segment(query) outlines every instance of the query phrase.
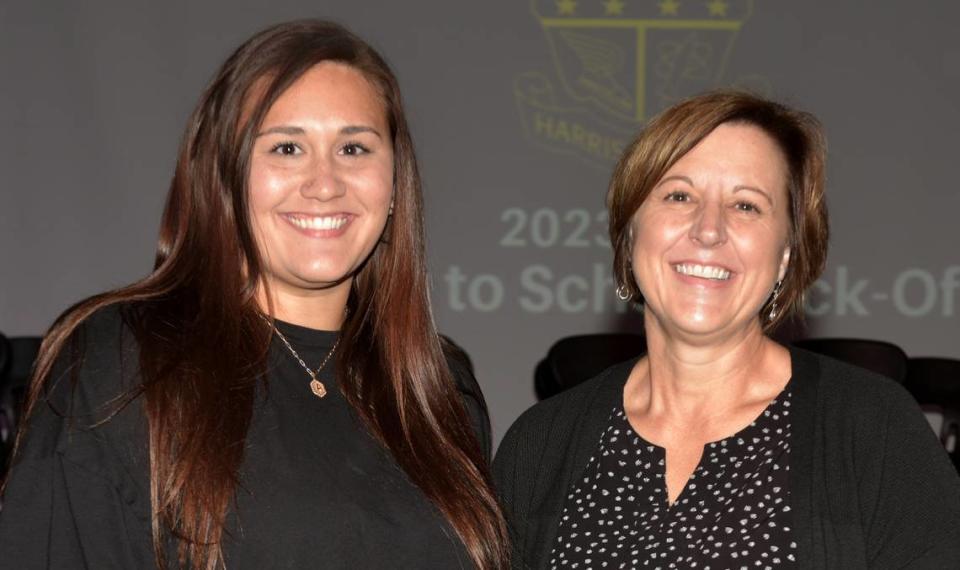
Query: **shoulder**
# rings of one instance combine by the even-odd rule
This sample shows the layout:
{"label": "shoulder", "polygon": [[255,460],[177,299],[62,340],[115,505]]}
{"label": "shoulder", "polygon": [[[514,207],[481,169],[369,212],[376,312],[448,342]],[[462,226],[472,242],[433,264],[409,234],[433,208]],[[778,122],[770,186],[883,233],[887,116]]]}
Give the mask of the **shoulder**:
{"label": "shoulder", "polygon": [[473,432],[480,446],[485,458],[489,461],[492,445],[491,428],[486,403],[480,385],[475,376],[472,363],[466,352],[449,338],[441,335],[441,344],[448,367],[464,407],[467,411]]}
{"label": "shoulder", "polygon": [[77,329],[78,340],[82,345],[86,356],[90,359],[112,361],[139,353],[138,346],[134,332],[133,323],[138,312],[132,305],[113,304],[99,309],[86,318]]}
{"label": "shoulder", "polygon": [[919,412],[919,408],[915,401],[902,385],[887,377],[833,358],[793,348],[795,360],[800,360],[800,381],[816,381],[820,394],[819,401],[822,408],[842,411],[844,414],[876,418],[878,413],[893,410]]}
{"label": "shoulder", "polygon": [[831,514],[849,512],[853,505],[860,509],[866,545],[874,567],[957,567],[957,537],[960,530],[960,480],[941,443],[912,396],[900,385],[888,378],[833,359],[805,352],[797,352],[804,368],[818,371],[811,376],[817,387],[817,403],[798,419],[813,423],[804,441],[820,467],[816,482],[824,487],[818,500]]}
{"label": "shoulder", "polygon": [[119,305],[99,309],[82,319],[59,345],[44,350],[57,350],[40,358],[53,358],[49,371],[44,377],[24,423],[24,442],[19,461],[45,461],[57,455],[97,473],[105,472],[115,449],[133,445],[142,451],[144,440],[139,437],[143,416],[140,406],[128,406],[136,396],[139,385],[139,352],[123,310]]}
{"label": "shoulder", "polygon": [[636,361],[635,359],[610,367],[592,379],[536,404],[521,415],[509,429],[498,447],[493,466],[493,477],[505,509],[519,533],[518,538],[529,531],[524,522],[535,509],[536,497],[553,489],[565,489],[568,483],[567,477],[580,469],[588,458],[582,451],[590,452],[595,441],[594,433],[602,430],[617,399],[622,397],[623,386]]}
{"label": "shoulder", "polygon": [[112,365],[122,360],[138,356],[139,352],[132,323],[137,313],[135,308],[130,305],[112,304],[98,309],[81,321],[63,347],[60,357],[68,356],[72,353],[82,358],[84,366]]}
{"label": "shoulder", "polygon": [[65,340],[56,355],[55,361],[46,381],[45,390],[48,402],[53,405],[65,406],[77,414],[92,414],[136,387],[139,382],[139,348],[130,324],[133,314],[131,306],[111,305],[97,310],[82,320]]}
{"label": "shoulder", "polygon": [[795,380],[806,384],[798,389],[808,394],[816,393],[815,399],[804,397],[809,403],[797,407],[793,410],[800,414],[797,420],[817,423],[826,441],[842,445],[851,444],[867,453],[882,453],[896,438],[905,437],[936,440],[917,402],[902,385],[887,377],[832,358],[794,349],[795,359],[800,361],[800,376],[795,368]]}
{"label": "shoulder", "polygon": [[469,356],[462,348],[449,338],[441,335],[441,344],[447,364],[457,388],[464,396],[483,401],[482,391],[476,379],[472,362]]}
{"label": "shoulder", "polygon": [[608,413],[607,404],[614,405],[637,359],[632,359],[610,367],[591,379],[583,383],[535,404],[518,417],[508,430],[498,450],[497,458],[519,448],[526,447],[530,443],[532,448],[542,447],[546,441],[559,438],[565,439],[573,435],[575,428],[585,416]]}

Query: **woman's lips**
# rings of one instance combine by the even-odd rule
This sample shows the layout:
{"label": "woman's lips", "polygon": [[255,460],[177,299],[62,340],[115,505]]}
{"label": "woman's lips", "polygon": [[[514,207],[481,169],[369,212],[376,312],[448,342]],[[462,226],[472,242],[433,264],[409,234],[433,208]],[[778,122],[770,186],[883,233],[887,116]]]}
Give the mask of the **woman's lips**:
{"label": "woman's lips", "polygon": [[731,275],[731,271],[725,268],[715,265],[687,263],[679,263],[673,265],[675,271],[683,275],[687,275],[707,279],[724,281],[729,279]]}
{"label": "woman's lips", "polygon": [[680,281],[686,283],[702,287],[717,288],[726,286],[734,276],[734,272],[727,268],[719,265],[707,264],[688,262],[670,264],[674,271]]}
{"label": "woman's lips", "polygon": [[304,234],[313,237],[337,237],[344,234],[354,218],[352,214],[341,213],[318,215],[299,213],[285,213],[280,216],[295,229]]}

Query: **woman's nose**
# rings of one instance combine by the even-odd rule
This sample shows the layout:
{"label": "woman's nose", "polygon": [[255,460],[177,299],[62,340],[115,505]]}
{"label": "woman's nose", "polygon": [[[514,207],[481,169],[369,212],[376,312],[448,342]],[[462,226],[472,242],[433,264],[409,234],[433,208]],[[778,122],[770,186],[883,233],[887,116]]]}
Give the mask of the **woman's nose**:
{"label": "woman's nose", "polygon": [[339,176],[334,165],[327,160],[321,159],[316,159],[311,162],[306,176],[301,186],[301,193],[304,197],[322,200],[328,200],[341,196],[345,193],[346,186],[341,176]]}
{"label": "woman's nose", "polygon": [[704,204],[697,213],[689,235],[692,240],[705,247],[714,247],[720,245],[726,241],[725,221],[724,212],[721,205],[717,204]]}

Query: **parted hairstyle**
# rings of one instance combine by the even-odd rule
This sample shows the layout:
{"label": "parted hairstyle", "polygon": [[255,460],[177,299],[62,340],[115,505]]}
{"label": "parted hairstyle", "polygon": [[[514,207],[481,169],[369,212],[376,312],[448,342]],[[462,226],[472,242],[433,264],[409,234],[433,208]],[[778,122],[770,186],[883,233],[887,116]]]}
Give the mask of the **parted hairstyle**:
{"label": "parted hairstyle", "polygon": [[753,125],[761,129],[776,142],[788,165],[788,212],[790,223],[788,242],[792,252],[777,301],[778,312],[773,319],[767,318],[772,297],[766,301],[760,312],[764,329],[768,333],[787,319],[801,314],[804,294],[822,272],[826,262],[829,232],[828,215],[824,196],[826,151],[825,139],[819,121],[812,115],[746,92],[731,90],[716,90],[687,99],[669,108],[651,120],[624,151],[613,173],[607,195],[610,239],[614,252],[613,270],[615,281],[634,301],[642,303],[643,299],[631,269],[631,220],[653,189],[676,162],[721,124],[728,123]]}
{"label": "parted hairstyle", "polygon": [[394,150],[394,211],[382,239],[354,277],[336,367],[337,380],[350,404],[403,470],[450,523],[478,569],[508,568],[509,544],[505,523],[492,488],[486,461],[450,371],[433,320],[429,303],[420,178],[396,77],[375,49],[338,24],[313,19],[278,24],[251,37],[225,61],[189,119],[162,219],[153,273],[137,283],[85,300],[63,313],[45,337],[27,399],[26,416],[44,399],[44,386],[57,360],[72,347],[85,319],[107,305],[120,305],[139,346],[141,384],[120,401],[116,410],[140,396],[149,426],[150,491],[156,564],[166,568],[165,542],[176,541],[179,566],[211,569],[223,566],[222,540],[226,513],[238,488],[243,445],[251,419],[256,386],[263,378],[272,330],[259,312],[256,293],[265,283],[262,264],[248,218],[248,178],[252,145],[266,113],[277,98],[308,69],[323,61],[341,62],[361,72],[382,97]]}

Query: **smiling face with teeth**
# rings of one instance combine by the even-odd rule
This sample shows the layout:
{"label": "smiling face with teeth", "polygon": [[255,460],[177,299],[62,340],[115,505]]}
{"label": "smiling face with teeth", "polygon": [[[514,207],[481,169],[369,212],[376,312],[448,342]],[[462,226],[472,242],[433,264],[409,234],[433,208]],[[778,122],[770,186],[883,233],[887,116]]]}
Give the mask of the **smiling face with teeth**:
{"label": "smiling face with teeth", "polygon": [[374,249],[385,229],[391,204],[393,184],[393,149],[385,106],[376,88],[360,71],[341,63],[323,62],[310,68],[273,103],[266,115],[253,145],[248,188],[250,219],[269,286],[278,299],[316,294],[335,297],[345,304],[352,276]]}
{"label": "smiling face with teeth", "polygon": [[722,123],[669,168],[634,215],[631,225],[633,236],[631,260],[633,273],[645,300],[648,324],[667,332],[699,335],[762,329],[758,313],[771,293],[776,281],[783,278],[789,261],[788,168],[783,154],[775,141],[760,128],[746,123]]}

